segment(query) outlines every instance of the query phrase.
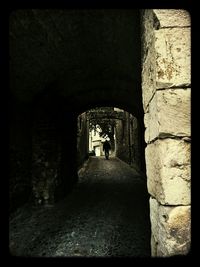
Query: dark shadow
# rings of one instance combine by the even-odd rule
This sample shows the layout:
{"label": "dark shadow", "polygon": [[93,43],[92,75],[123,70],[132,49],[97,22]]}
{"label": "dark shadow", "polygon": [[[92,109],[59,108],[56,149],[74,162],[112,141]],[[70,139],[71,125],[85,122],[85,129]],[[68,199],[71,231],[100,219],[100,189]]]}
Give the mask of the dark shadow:
{"label": "dark shadow", "polygon": [[[71,193],[62,202],[58,202],[54,207],[37,209],[29,208],[18,213],[18,217],[11,222],[11,238],[13,242],[12,250],[14,254],[25,256],[56,256],[56,253],[61,256],[68,256],[72,255],[77,256],[113,256],[150,257],[150,228],[149,215],[148,196],[145,184],[140,176],[135,172],[129,169],[127,165],[122,164],[121,167],[129,172],[124,179],[120,176],[110,177],[109,173],[103,177],[98,177],[99,173],[99,168],[82,177],[80,181]],[[120,164],[113,157],[107,164]],[[92,160],[92,164],[100,160],[94,157]],[[23,230],[20,226],[23,225]]]}

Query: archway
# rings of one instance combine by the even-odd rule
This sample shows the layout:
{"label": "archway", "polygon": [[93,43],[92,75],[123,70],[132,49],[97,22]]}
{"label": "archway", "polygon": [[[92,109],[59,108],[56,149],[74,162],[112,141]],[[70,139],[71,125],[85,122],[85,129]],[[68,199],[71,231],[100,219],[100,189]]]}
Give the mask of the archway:
{"label": "archway", "polygon": [[[10,59],[11,119],[10,140],[11,154],[10,163],[12,176],[10,180],[11,187],[10,191],[11,205],[20,199],[19,206],[26,202],[30,195],[32,170],[31,163],[32,157],[37,163],[38,175],[39,179],[38,188],[41,181],[46,181],[44,188],[49,188],[44,195],[46,189],[41,191],[42,198],[49,200],[49,193],[57,182],[58,196],[62,195],[60,190],[65,192],[77,181],[73,159],[76,157],[76,132],[77,116],[89,108],[96,106],[116,106],[125,110],[136,116],[144,133],[144,119],[146,129],[145,133],[148,190],[151,195],[150,203],[150,212],[152,227],[152,255],[163,255],[186,254],[189,250],[190,240],[190,131],[190,16],[185,10],[45,10],[18,10],[10,15]],[[39,148],[37,153],[32,152],[32,123],[40,130],[44,143],[48,140],[52,145],[53,157],[45,143],[42,146],[43,152]],[[74,178],[66,184],[66,180],[62,180],[61,175],[70,172]],[[38,95],[42,96],[40,103],[33,111],[34,99]],[[59,147],[63,149],[62,158],[59,164]],[[36,155],[42,155],[45,150],[47,157],[42,159]],[[181,239],[174,237],[174,231],[179,233]],[[174,151],[178,151],[181,156],[179,161]],[[66,152],[68,147],[72,150],[70,156]],[[49,186],[45,177],[51,177]],[[42,129],[43,125],[47,125],[46,130]],[[173,206],[172,210],[167,206]],[[183,234],[182,228],[186,229]]]}

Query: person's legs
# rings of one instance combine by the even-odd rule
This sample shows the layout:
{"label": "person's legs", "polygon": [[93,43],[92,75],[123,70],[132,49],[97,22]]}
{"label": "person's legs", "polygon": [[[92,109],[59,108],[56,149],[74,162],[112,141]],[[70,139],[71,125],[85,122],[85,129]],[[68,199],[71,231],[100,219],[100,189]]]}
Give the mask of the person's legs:
{"label": "person's legs", "polygon": [[105,158],[108,159],[109,159],[109,150],[105,150]]}

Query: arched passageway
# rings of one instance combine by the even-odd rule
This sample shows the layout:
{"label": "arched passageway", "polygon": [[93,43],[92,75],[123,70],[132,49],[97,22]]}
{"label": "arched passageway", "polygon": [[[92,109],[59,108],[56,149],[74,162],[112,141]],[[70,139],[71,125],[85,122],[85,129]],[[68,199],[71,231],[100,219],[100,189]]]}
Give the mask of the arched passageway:
{"label": "arched passageway", "polygon": [[144,143],[144,133],[143,126],[139,120],[134,116],[130,113],[122,109],[114,107],[96,107],[86,111],[78,116],[77,125],[77,156],[78,166],[81,166],[87,158],[89,153],[90,155],[94,154],[97,156],[104,155],[103,144],[107,138],[109,139],[110,145],[110,153],[114,156],[118,157],[122,160],[133,166],[137,169],[142,172],[144,176],[146,172],[145,165],[144,152],[145,148]]}
{"label": "arched passageway", "polygon": [[[37,206],[54,204],[69,193],[78,180],[76,163],[77,149],[77,117],[83,112],[93,107],[104,106],[115,106],[125,110],[134,115],[139,121],[141,132],[142,152],[144,155],[144,120],[146,129],[145,134],[145,140],[147,144],[146,155],[148,182],[148,191],[151,195],[150,202],[150,213],[152,228],[152,236],[151,243],[152,255],[158,256],[180,254],[184,254],[188,251],[190,242],[189,211],[190,211],[189,152],[190,133],[189,126],[189,112],[190,80],[188,68],[190,55],[188,51],[189,29],[190,25],[187,12],[174,10],[170,11],[136,10],[105,10],[18,10],[13,12],[10,17],[10,154],[10,208],[11,214],[26,203],[33,202]],[[168,151],[178,150],[182,154],[180,163],[174,153],[171,160]],[[178,54],[181,50],[187,55],[184,61]],[[183,238],[175,238],[173,229],[179,233]],[[182,225],[176,224],[176,216],[181,219]],[[168,14],[175,19],[164,21]],[[167,220],[163,222],[162,212],[164,212]],[[177,125],[176,119],[177,115],[181,123]],[[163,159],[167,162],[163,167],[161,163]],[[182,48],[180,40],[185,37]],[[183,225],[186,232],[180,232]],[[179,15],[183,17],[183,21],[179,21]],[[178,113],[174,103],[178,103]],[[165,166],[169,167],[169,172],[165,170]],[[156,156],[154,162],[151,155]],[[159,231],[164,233],[162,238]],[[169,51],[167,55],[162,51]],[[145,169],[145,161],[142,168]]]}
{"label": "arched passageway", "polygon": [[[13,155],[19,163],[19,170],[12,170],[20,175],[13,176],[10,196],[11,210],[15,208],[15,194],[17,197],[20,187],[21,203],[26,200],[32,196],[26,194],[28,187],[30,193],[36,196],[36,202],[43,203],[47,199],[51,202],[56,198],[66,193],[77,180],[75,171],[76,145],[76,129],[77,117],[80,113],[93,106],[108,105],[123,107],[140,118],[141,125],[143,125],[143,115],[140,70],[140,26],[140,10],[100,10],[96,11],[86,10],[75,10],[57,11],[47,10],[43,11],[35,10],[20,10],[12,13],[10,17],[10,33],[11,81],[12,107],[11,118],[14,122],[18,116],[19,124],[11,124],[11,147]],[[22,149],[16,146],[20,138],[23,139],[24,144]],[[24,164],[26,154],[30,155],[28,163]],[[67,182],[64,178],[68,173],[71,178]],[[31,175],[23,175],[29,170]],[[54,195],[51,201],[50,190]],[[27,149],[31,145],[31,151]],[[128,58],[125,53],[129,54]],[[24,131],[20,132],[23,127]]]}
{"label": "arched passageway", "polygon": [[[30,126],[31,158],[30,170],[31,178],[25,181],[31,193],[28,197],[24,196],[24,200],[31,200],[38,209],[54,205],[68,194],[73,194],[72,190],[78,180],[77,159],[77,116],[91,107],[106,106],[116,106],[123,108],[137,116],[141,129],[140,137],[143,142],[143,166],[144,164],[144,137],[143,114],[140,69],[140,46],[139,11],[118,10],[86,11],[49,11],[41,12],[34,10],[14,12],[11,17],[11,63],[11,87],[14,102],[25,102],[29,111]],[[114,202],[115,196],[111,197],[112,191],[115,187],[115,174],[111,172],[110,184],[107,188],[104,180],[102,184],[107,192],[106,198],[101,189],[96,184],[96,189],[101,191],[97,204],[93,199],[87,201],[95,204],[98,211],[98,202],[109,201],[109,194],[113,212],[117,212]],[[32,74],[28,80],[23,79],[23,87],[21,80],[24,63],[21,69],[15,67],[22,55],[25,61],[26,53],[29,57],[26,67],[26,74],[30,66]],[[21,51],[16,49],[21,46],[22,40],[15,36],[21,32],[29,44],[30,38],[35,38],[35,42],[30,45],[28,50]],[[122,201],[129,202],[130,210],[132,204],[134,213],[134,202],[137,203],[136,199],[123,199],[123,195],[127,194],[127,184],[121,184]],[[59,41],[53,44],[42,38],[43,34],[52,23],[53,29],[47,33]],[[74,196],[74,202],[81,201],[81,196],[91,191],[80,184],[79,196]],[[43,26],[39,31],[42,35],[32,35],[25,30],[26,24],[35,31]],[[137,253],[149,256],[149,237],[145,245],[147,249],[142,252],[141,247]],[[81,151],[81,165],[88,155],[87,151]],[[141,193],[141,199],[146,197],[147,192],[144,184]],[[148,204],[146,199],[146,208],[143,216],[148,216]],[[58,27],[61,23],[60,18],[65,22],[66,28]],[[40,71],[37,84],[33,78],[36,74]],[[121,225],[123,227],[130,227],[131,232],[134,227],[134,222],[132,226]],[[13,245],[14,250],[19,254],[20,249]],[[94,168],[88,176],[95,176]],[[96,167],[101,169],[102,161],[96,165]],[[14,195],[11,194],[11,204],[14,203]],[[113,170],[119,168],[114,161]],[[64,36],[71,36],[71,42]],[[50,23],[45,15],[52,19]],[[37,48],[40,44],[40,56]],[[53,46],[56,47],[56,53],[53,52]],[[44,53],[51,53],[50,58]],[[12,210],[15,210],[15,206],[11,205]],[[142,230],[137,236],[143,235]],[[117,180],[120,180],[119,170]],[[118,220],[124,220],[122,215]],[[20,21],[26,23],[21,26]],[[129,57],[125,56],[129,50]],[[100,230],[106,233],[105,228]],[[31,89],[27,92],[26,87]],[[133,194],[134,198],[139,195]],[[126,234],[125,230],[121,235]],[[147,226],[147,236],[149,230]],[[46,79],[47,83],[43,84]]]}

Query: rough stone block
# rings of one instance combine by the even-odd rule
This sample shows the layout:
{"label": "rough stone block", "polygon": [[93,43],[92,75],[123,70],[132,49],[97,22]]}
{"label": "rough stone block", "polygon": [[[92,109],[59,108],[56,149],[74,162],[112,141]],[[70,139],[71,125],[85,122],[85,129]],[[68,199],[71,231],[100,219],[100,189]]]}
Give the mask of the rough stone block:
{"label": "rough stone block", "polygon": [[148,111],[144,116],[144,122],[146,130],[145,131],[145,139],[146,143],[147,143],[159,136],[159,123],[157,107],[157,92],[152,99],[148,107]]}
{"label": "rough stone block", "polygon": [[186,27],[191,25],[190,14],[186,10],[180,9],[155,9],[153,10],[159,22],[160,26],[160,28],[167,27]]}
{"label": "rough stone block", "polygon": [[142,22],[142,43],[141,41],[142,49],[142,76],[141,74],[142,80],[142,87],[143,101],[143,105],[145,112],[146,112],[148,105],[149,102],[156,89],[156,70],[155,66],[156,62],[155,45],[155,40],[153,24],[153,20],[154,18],[152,10],[145,10]]}
{"label": "rough stone block", "polygon": [[190,213],[191,207],[189,206],[183,206],[169,207],[163,206],[158,203],[156,199],[150,198],[150,218],[152,226],[152,236],[151,241],[152,239],[154,245],[152,252],[152,256],[167,256],[180,255],[184,255],[188,253],[190,249],[191,237],[191,211]]}
{"label": "rough stone block", "polygon": [[157,232],[158,222],[158,210],[159,204],[156,200],[155,198],[150,197],[150,212],[151,230],[151,256],[157,256],[157,250],[158,236]]}
{"label": "rough stone block", "polygon": [[146,162],[147,172],[147,182],[148,192],[154,197],[162,204],[171,205],[189,205],[191,200],[190,183],[190,143],[183,141],[185,140],[168,139],[158,140],[152,144],[148,144],[145,151]]}
{"label": "rough stone block", "polygon": [[190,28],[166,28],[155,31],[155,39],[156,61],[156,69],[157,88],[165,88],[167,83],[172,85],[170,86],[177,86],[181,87],[185,85],[189,86],[191,82],[191,36]]}
{"label": "rough stone block", "polygon": [[191,89],[176,89],[178,90],[171,89],[166,90],[157,91],[157,110],[159,118],[159,136],[161,136],[169,133],[176,136],[191,136],[191,126],[190,122],[191,108],[190,104],[191,102]]}
{"label": "rough stone block", "polygon": [[155,53],[153,53],[152,49],[150,46],[148,54],[145,61],[143,65],[142,74],[142,85],[143,91],[142,89],[143,101],[143,105],[145,113],[147,111],[149,102],[156,90],[156,68],[154,67],[155,65]]}
{"label": "rough stone block", "polygon": [[158,90],[155,94],[149,105],[148,113],[145,114],[144,121],[146,129],[145,134],[145,140],[147,143],[151,141],[157,137],[182,136],[191,136],[191,123],[190,119],[191,113],[191,89],[168,89],[166,90]]}

